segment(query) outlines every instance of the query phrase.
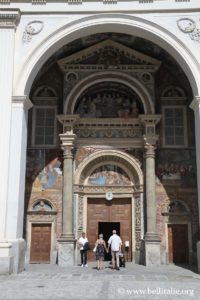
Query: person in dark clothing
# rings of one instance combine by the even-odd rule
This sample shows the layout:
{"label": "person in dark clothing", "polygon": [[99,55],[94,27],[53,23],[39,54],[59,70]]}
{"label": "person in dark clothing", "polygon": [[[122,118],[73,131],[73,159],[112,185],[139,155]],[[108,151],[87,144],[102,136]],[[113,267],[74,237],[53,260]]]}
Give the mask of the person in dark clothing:
{"label": "person in dark clothing", "polygon": [[103,263],[105,256],[105,251],[107,251],[106,244],[104,240],[103,239],[103,234],[99,234],[99,238],[97,240],[95,244],[96,248],[96,252],[97,268],[98,270],[103,269]]}

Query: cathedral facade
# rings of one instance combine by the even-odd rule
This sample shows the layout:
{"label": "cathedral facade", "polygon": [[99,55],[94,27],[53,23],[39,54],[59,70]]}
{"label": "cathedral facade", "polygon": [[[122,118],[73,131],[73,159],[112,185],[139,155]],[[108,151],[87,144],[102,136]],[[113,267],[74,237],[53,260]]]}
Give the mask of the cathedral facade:
{"label": "cathedral facade", "polygon": [[[66,267],[79,264],[79,249],[77,241],[83,231],[87,234],[92,249],[98,235],[102,232],[106,242],[114,229],[120,234],[127,261],[148,266],[172,263],[177,264],[200,265],[199,228],[200,184],[200,142],[198,133],[200,126],[200,70],[199,61],[200,39],[200,13],[196,1],[87,1],[10,1],[0,0],[0,48],[1,100],[0,121],[1,155],[4,159],[1,175],[0,222],[0,269],[2,274],[22,271],[25,263],[48,263]],[[89,261],[95,260],[94,252],[89,251]]]}

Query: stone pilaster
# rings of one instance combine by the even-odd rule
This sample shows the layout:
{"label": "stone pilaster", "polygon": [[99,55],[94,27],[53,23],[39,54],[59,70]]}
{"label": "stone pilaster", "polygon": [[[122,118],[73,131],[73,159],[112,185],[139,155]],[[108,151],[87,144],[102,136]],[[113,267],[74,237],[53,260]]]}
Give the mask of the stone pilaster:
{"label": "stone pilaster", "polygon": [[63,200],[62,198],[63,203],[62,228],[62,234],[60,239],[58,240],[59,244],[59,249],[58,264],[61,266],[69,266],[74,265],[75,243],[74,233],[73,226],[73,153],[72,153],[74,145],[75,135],[71,131],[64,134],[60,134],[60,138],[62,142],[61,147],[63,151]]}
{"label": "stone pilaster", "polygon": [[9,243],[6,233],[7,212],[8,200],[9,183],[10,161],[10,154],[11,128],[12,97],[13,66],[14,57],[15,35],[15,30],[20,18],[20,14],[19,10],[1,10],[0,13],[0,73],[0,107],[1,105],[0,114],[1,125],[0,128],[0,139],[3,143],[0,148],[0,157],[3,158],[2,161],[1,166],[4,171],[0,173],[0,189],[1,193],[0,202],[0,271],[2,273],[9,273],[13,271],[13,261],[12,244]]}
{"label": "stone pilaster", "polygon": [[12,245],[13,261],[13,272],[17,273],[24,270],[25,256],[25,242],[22,237],[23,237],[24,204],[25,186],[26,153],[27,133],[27,127],[28,111],[32,106],[31,102],[27,96],[12,96],[12,107],[11,128],[10,151],[9,179],[9,187],[13,187],[8,189],[7,211],[6,232],[6,236],[8,240]]}
{"label": "stone pilaster", "polygon": [[[197,179],[198,197],[198,203],[199,227],[199,233],[200,231],[200,137],[199,133],[200,127],[200,96],[194,98],[190,105],[190,108],[192,108],[194,112],[195,120],[195,132],[196,150],[196,155],[197,173]],[[197,246],[197,253],[198,269],[199,274],[200,272],[200,241],[198,241]]]}

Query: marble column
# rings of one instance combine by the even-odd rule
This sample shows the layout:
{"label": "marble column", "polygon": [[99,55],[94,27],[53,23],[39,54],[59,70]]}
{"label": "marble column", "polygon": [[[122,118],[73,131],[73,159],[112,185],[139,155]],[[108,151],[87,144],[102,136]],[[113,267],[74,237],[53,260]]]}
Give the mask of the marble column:
{"label": "marble column", "polygon": [[70,266],[74,265],[75,246],[75,242],[73,226],[73,156],[72,152],[74,147],[75,135],[71,132],[66,132],[65,134],[61,134],[60,137],[62,144],[61,146],[63,151],[63,197],[62,199],[63,203],[62,210],[63,208],[62,221],[62,232],[61,236],[58,240],[59,245],[58,262],[59,266]]}
{"label": "marble column", "polygon": [[155,145],[148,142],[148,140],[145,136],[145,146],[144,144],[145,151],[145,180],[146,192],[145,190],[146,198],[146,232],[144,236],[145,254],[145,265],[149,266],[154,265],[160,265],[161,261],[160,252],[160,239],[156,229],[156,205],[155,182]]}
{"label": "marble column", "polygon": [[[196,156],[197,174],[197,180],[198,198],[198,207],[199,225],[199,233],[200,231],[200,137],[199,133],[200,129],[200,96],[194,98],[190,105],[190,108],[192,108],[194,112],[195,120],[195,132],[196,150]],[[199,274],[200,272],[200,239],[197,243],[197,255],[198,269]]]}
{"label": "marble column", "polygon": [[14,10],[10,9],[8,10],[1,10],[0,13],[0,79],[0,118],[1,122],[0,131],[0,139],[1,143],[0,150],[1,163],[0,182],[0,194],[1,192],[0,201],[0,274],[11,273],[13,270],[13,260],[14,260],[12,243],[9,242],[6,233],[7,212],[8,200],[10,164],[10,153],[11,131],[12,102],[12,88],[14,68],[13,64],[14,60],[15,38],[15,30],[20,18],[20,14],[19,10]]}

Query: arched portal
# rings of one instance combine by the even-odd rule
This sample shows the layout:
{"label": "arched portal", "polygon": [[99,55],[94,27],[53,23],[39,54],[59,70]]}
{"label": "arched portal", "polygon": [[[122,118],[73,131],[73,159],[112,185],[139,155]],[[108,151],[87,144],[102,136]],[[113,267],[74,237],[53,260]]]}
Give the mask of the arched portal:
{"label": "arched portal", "polygon": [[[121,151],[106,150],[98,151],[88,156],[78,167],[74,175],[75,188],[78,205],[77,231],[82,230],[86,231],[92,247],[93,247],[98,236],[98,234],[103,233],[106,243],[114,228],[122,238],[123,245],[123,249],[126,255],[126,260],[131,261],[139,261],[140,257],[141,240],[144,225],[141,216],[143,213],[143,173],[139,162],[133,157]],[[94,253],[89,253],[89,259],[94,261]],[[109,254],[105,259],[110,259]]]}
{"label": "arched portal", "polygon": [[[103,225],[98,223],[111,223],[116,221],[105,215],[103,219],[98,221],[98,216],[93,220],[90,216],[101,207],[105,207],[105,214],[115,216],[121,236],[131,228],[131,236],[123,236],[124,241],[130,242],[129,260],[139,261],[140,249],[140,239],[144,238],[143,217],[141,205],[143,204],[143,187],[144,176],[140,164],[147,162],[149,174],[146,178],[148,185],[149,204],[146,222],[150,223],[148,239],[159,244],[156,226],[156,206],[154,183],[154,168],[155,146],[161,133],[162,128],[157,131],[156,125],[159,121],[162,106],[166,105],[165,93],[170,99],[170,106],[175,100],[179,108],[163,107],[167,114],[182,113],[181,123],[184,119],[185,111],[180,105],[188,105],[189,98],[180,95],[180,88],[172,89],[172,96],[166,88],[167,79],[162,81],[157,96],[154,92],[157,87],[155,74],[161,64],[159,60],[143,54],[141,48],[139,53],[133,49],[113,40],[106,40],[78,51],[73,55],[57,58],[56,65],[62,72],[59,82],[64,82],[61,88],[56,89],[58,97],[48,97],[44,95],[35,100],[36,108],[39,113],[43,110],[45,116],[55,113],[54,105],[58,108],[60,113],[58,117],[63,126],[63,134],[60,135],[64,152],[63,159],[63,191],[58,187],[56,196],[63,206],[63,229],[59,228],[62,237],[74,244],[74,232],[77,239],[83,229],[90,232],[90,221],[96,226],[92,229],[91,238],[92,244]],[[117,86],[124,97],[122,105],[126,111],[125,97],[129,95],[138,101],[138,105],[141,109],[140,113],[135,116],[121,112],[121,101],[115,92]],[[115,50],[122,49],[118,56],[119,61],[109,61],[102,64],[102,59],[98,60],[98,65],[90,58],[96,54],[95,47],[99,48],[97,54],[101,57],[104,47],[111,47]],[[87,99],[85,115],[81,114],[80,106],[86,104],[81,100],[90,93],[96,98],[96,107],[98,114],[89,114],[89,101]],[[39,142],[42,131],[40,127],[41,116],[37,116],[35,132],[39,134],[35,137],[33,146],[42,146]],[[61,175],[56,165],[50,173],[50,185],[45,185],[45,190],[53,188],[57,174]],[[100,119],[99,110],[99,100],[104,106],[104,112],[111,102],[110,109],[113,114]],[[84,34],[84,31],[74,29],[74,36],[65,28],[66,40],[75,40],[75,33]],[[122,32],[126,29],[135,28],[136,23],[127,25],[122,22],[117,31]],[[185,131],[181,129],[178,142],[184,147]],[[45,146],[52,148],[59,145],[54,143],[55,139],[49,138]],[[43,132],[53,132],[54,127],[50,128],[48,117]],[[160,263],[159,252],[160,246],[158,245],[158,253],[151,256],[155,258],[154,264]],[[81,148],[86,152],[86,156],[79,158],[76,154]],[[98,24],[94,26],[88,23],[91,32],[100,30]],[[125,225],[123,218],[117,213],[123,214],[124,209],[129,223]],[[177,43],[169,34],[171,40],[168,49]],[[60,255],[66,252],[61,247],[65,247],[65,243],[61,241]],[[54,42],[56,47],[63,44],[61,39]],[[49,151],[42,151],[44,158],[49,156]],[[106,200],[106,193],[111,196],[114,200]],[[168,135],[165,142],[170,143],[172,139]],[[104,101],[103,87],[107,89]],[[49,90],[41,83],[45,93]],[[51,45],[45,54],[50,55]],[[96,88],[100,90],[100,98],[95,90]],[[28,80],[26,87],[28,92],[30,81]],[[129,102],[128,109],[132,106],[133,102]],[[93,154],[89,153],[88,147],[92,149]],[[33,87],[39,83],[38,77]],[[144,32],[150,29],[149,23]],[[154,36],[154,42],[160,40]],[[40,51],[41,61],[44,55]],[[137,163],[137,151],[140,157]],[[75,177],[71,176],[75,168]],[[193,85],[193,92],[198,89]],[[111,90],[113,97],[108,97]],[[170,133],[166,125],[166,133]],[[189,58],[188,63],[194,64]],[[168,73],[165,78],[171,78]],[[73,211],[74,207],[76,211],[75,216]],[[91,102],[94,108],[93,98]],[[168,122],[169,128],[172,122]],[[37,70],[34,68],[32,74]],[[70,261],[74,260],[72,255]],[[176,45],[179,50],[180,45]],[[168,84],[171,88],[173,84]],[[127,90],[124,94],[125,86]],[[149,259],[150,264],[153,259]],[[184,58],[179,56],[180,60]],[[139,30],[134,33],[138,34]]]}

